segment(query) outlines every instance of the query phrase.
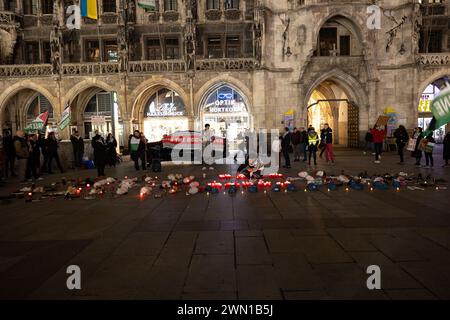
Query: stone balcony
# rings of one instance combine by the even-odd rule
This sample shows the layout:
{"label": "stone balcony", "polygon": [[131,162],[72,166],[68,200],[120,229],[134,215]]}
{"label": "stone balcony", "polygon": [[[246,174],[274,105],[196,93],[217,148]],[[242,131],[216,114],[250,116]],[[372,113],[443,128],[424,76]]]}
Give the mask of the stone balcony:
{"label": "stone balcony", "polygon": [[[90,63],[86,62],[84,63],[63,63],[61,70],[61,75],[66,77],[75,76],[87,76],[116,75],[120,74],[120,67],[118,62],[110,62]],[[256,69],[256,60],[252,58],[241,58],[237,59],[201,59],[196,61],[195,66],[195,70],[200,71],[249,71]],[[161,61],[130,61],[128,73],[130,75],[161,73],[169,72],[180,73],[186,72],[186,62],[183,60],[165,60]],[[0,65],[0,78],[37,77],[47,77],[52,76],[52,68],[50,64],[32,64],[28,65]]]}
{"label": "stone balcony", "polygon": [[0,11],[0,25],[7,25],[5,26],[14,25],[15,23],[15,13],[7,11]]}
{"label": "stone balcony", "polygon": [[449,66],[450,64],[450,52],[446,53],[436,53],[420,54],[420,64],[426,66]]}

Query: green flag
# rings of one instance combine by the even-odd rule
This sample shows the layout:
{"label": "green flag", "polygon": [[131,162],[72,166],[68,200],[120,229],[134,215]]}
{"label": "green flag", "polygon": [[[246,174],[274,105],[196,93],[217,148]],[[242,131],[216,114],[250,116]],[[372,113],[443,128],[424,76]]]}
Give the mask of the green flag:
{"label": "green flag", "polygon": [[70,123],[71,121],[71,117],[70,106],[68,105],[63,112],[61,122],[60,120],[59,126],[59,130],[61,131],[65,129]]}
{"label": "green flag", "polygon": [[448,87],[441,92],[433,101],[431,107],[432,112],[434,116],[427,130],[425,131],[430,132],[435,131],[444,125],[450,122],[450,87]]}

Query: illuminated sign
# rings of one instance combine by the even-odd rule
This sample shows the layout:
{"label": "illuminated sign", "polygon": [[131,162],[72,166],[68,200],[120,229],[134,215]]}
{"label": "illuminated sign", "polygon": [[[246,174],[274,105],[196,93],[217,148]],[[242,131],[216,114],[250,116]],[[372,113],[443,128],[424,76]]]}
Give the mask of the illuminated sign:
{"label": "illuminated sign", "polygon": [[184,110],[180,110],[176,107],[174,103],[164,103],[159,106],[160,107],[155,107],[155,106],[154,102],[152,102],[149,108],[149,110],[146,114],[147,117],[174,117],[183,116],[185,115]]}

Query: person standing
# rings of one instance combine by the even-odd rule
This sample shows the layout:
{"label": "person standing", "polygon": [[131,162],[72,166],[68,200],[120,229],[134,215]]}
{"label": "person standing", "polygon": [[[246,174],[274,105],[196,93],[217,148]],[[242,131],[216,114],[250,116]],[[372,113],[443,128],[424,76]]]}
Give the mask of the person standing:
{"label": "person standing", "polygon": [[146,168],[145,159],[145,144],[143,147],[143,143],[141,137],[141,133],[137,130],[135,130],[133,135],[130,140],[130,144],[129,148],[131,152],[131,158],[134,162],[135,167],[136,171],[139,171],[139,160],[141,160],[141,162],[143,170],[147,169]]}
{"label": "person standing", "polygon": [[297,129],[299,128],[294,128],[294,132],[292,134],[292,142],[294,153],[294,162],[298,162],[300,161],[301,151],[300,143],[301,141],[301,132]]}
{"label": "person standing", "polygon": [[313,157],[314,160],[314,165],[317,165],[317,152],[320,141],[320,140],[319,136],[313,127],[308,133],[308,151],[309,155],[308,164],[311,165],[311,161]]}
{"label": "person standing", "polygon": [[373,136],[374,145],[375,149],[375,163],[379,164],[380,162],[381,156],[383,149],[383,142],[384,142],[387,131],[387,126],[384,127],[384,129],[381,125],[377,125],[370,131]]}
{"label": "person standing", "polygon": [[[426,163],[425,168],[432,168],[434,167],[434,163],[433,154],[434,145],[436,142],[434,138],[433,137],[433,133],[431,133],[427,135],[427,137],[422,140],[422,143],[424,151]],[[431,147],[430,144],[434,144]]]}
{"label": "person standing", "polygon": [[394,136],[396,140],[397,149],[400,160],[399,164],[403,165],[404,163],[404,149],[409,140],[409,136],[406,129],[403,125],[400,125],[398,129],[394,131]]}
{"label": "person standing", "polygon": [[52,162],[54,158],[56,162],[59,169],[61,173],[64,173],[64,171],[60,161],[58,152],[59,144],[57,139],[56,138],[55,132],[50,132],[46,140],[46,150],[48,154],[48,172],[49,174],[53,174],[52,169]]}
{"label": "person standing", "polygon": [[283,156],[285,160],[285,165],[282,167],[287,169],[291,168],[291,165],[289,153],[289,148],[290,150],[292,140],[290,130],[287,126],[281,140],[281,145]]}
{"label": "person standing", "polygon": [[29,155],[27,161],[25,173],[25,179],[28,181],[32,181],[41,180],[43,179],[39,177],[37,170],[39,166],[40,151],[37,145],[37,139],[35,134],[32,134],[27,137],[27,141],[29,150]]}
{"label": "person standing", "polygon": [[323,128],[321,131],[321,139],[322,141],[325,146],[324,151],[325,149],[325,154],[327,163],[331,163],[334,164],[335,159],[333,149],[333,135],[332,130],[329,126],[328,123],[325,123]]}
{"label": "person standing", "polygon": [[105,175],[105,168],[107,161],[106,145],[104,140],[102,136],[99,134],[98,130],[95,130],[95,135],[92,139],[91,143],[94,151],[94,162],[95,166],[97,169],[98,177],[104,177]]}
{"label": "person standing", "polygon": [[[211,170],[214,170],[213,164],[215,163],[214,158],[215,151],[213,150],[209,150],[211,149],[210,145],[212,145],[215,139],[214,134],[211,129],[210,124],[205,124],[205,126],[202,135],[202,151],[203,149],[202,158],[202,162],[204,166],[201,170],[206,170],[206,166],[207,164],[212,165],[208,168]],[[207,150],[209,151],[205,153],[206,149]],[[206,162],[205,159],[205,154],[206,156]]]}
{"label": "person standing", "polygon": [[48,172],[48,154],[45,136],[44,134],[39,133],[37,143],[43,158],[43,160],[40,170],[40,174]]}
{"label": "person standing", "polygon": [[78,130],[74,131],[70,138],[72,144],[74,160],[74,164],[75,168],[82,168],[82,161],[84,154],[84,139],[80,136]]}
{"label": "person standing", "polygon": [[4,174],[5,178],[8,178],[9,174],[10,173],[12,177],[13,177],[17,176],[15,172],[15,164],[16,156],[14,142],[12,134],[10,130],[9,129],[5,129],[4,131],[3,129],[3,137],[4,159]]}
{"label": "person standing", "polygon": [[117,150],[116,152],[117,146],[117,142],[115,138],[112,134],[113,133],[109,133],[106,140],[107,156],[108,161],[107,162],[110,167],[114,167],[116,166],[117,158]]}
{"label": "person standing", "polygon": [[301,127],[300,130],[300,143],[299,148],[300,146],[300,152],[302,156],[303,154],[303,162],[306,162],[307,160],[307,154],[308,138],[308,134],[304,127]]}
{"label": "person standing", "polygon": [[414,128],[413,139],[417,139],[416,140],[415,150],[412,153],[412,155],[416,160],[415,166],[420,166],[421,164],[421,160],[423,155],[421,147],[421,143],[423,138],[422,134],[423,130],[421,127]]}
{"label": "person standing", "polygon": [[443,151],[443,158],[445,162],[444,167],[448,167],[449,166],[450,154],[450,132],[447,132],[447,133],[444,138],[443,143],[444,146]]}
{"label": "person standing", "polygon": [[16,131],[16,135],[13,140],[14,140],[15,153],[16,155],[17,169],[20,177],[21,174],[23,178],[24,183],[25,182],[27,181],[26,171],[28,159],[30,156],[30,146],[26,139],[24,131],[20,130]]}
{"label": "person standing", "polygon": [[373,141],[373,136],[370,129],[369,129],[366,134],[365,139],[365,147],[363,153],[365,156],[367,153],[367,151],[369,151],[374,155],[376,154],[372,152],[374,151]]}

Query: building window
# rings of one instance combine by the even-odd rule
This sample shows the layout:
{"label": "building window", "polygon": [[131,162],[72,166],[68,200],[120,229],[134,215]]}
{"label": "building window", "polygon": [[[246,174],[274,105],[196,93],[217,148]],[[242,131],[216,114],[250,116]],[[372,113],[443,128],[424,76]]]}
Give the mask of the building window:
{"label": "building window", "polygon": [[224,6],[225,10],[232,9],[239,9],[239,0],[224,0]]}
{"label": "building window", "polygon": [[158,39],[147,39],[146,43],[147,53],[147,59],[150,60],[161,60],[162,58],[160,40]]}
{"label": "building window", "polygon": [[419,42],[420,53],[438,53],[442,52],[442,44],[443,34],[441,30],[425,30],[421,32],[421,36]]}
{"label": "building window", "polygon": [[27,112],[27,123],[29,123],[36,119],[39,115],[47,111],[49,112],[49,118],[53,118],[53,110],[51,105],[48,99],[44,96],[40,94],[33,99],[33,100],[29,106]]}
{"label": "building window", "polygon": [[207,0],[207,10],[219,10],[220,8],[220,0]]}
{"label": "building window", "polygon": [[208,58],[223,58],[223,54],[221,37],[209,37],[207,41],[207,48]]}
{"label": "building window", "polygon": [[335,28],[323,28],[320,30],[319,41],[319,46],[320,56],[332,56],[335,51],[337,50],[337,29]]}
{"label": "building window", "polygon": [[103,0],[103,13],[116,13],[117,10],[116,5],[116,0]]}
{"label": "building window", "polygon": [[227,37],[226,44],[226,57],[229,58],[239,58],[241,55],[241,49],[239,36],[229,36],[231,37]]}
{"label": "building window", "polygon": [[25,60],[27,64],[39,64],[40,61],[39,60],[40,57],[39,52],[39,42],[27,42],[25,46]]}
{"label": "building window", "polygon": [[86,40],[85,54],[86,52],[85,60],[89,62],[99,62],[100,60],[100,52],[99,41],[97,40],[88,40],[87,42]]}
{"label": "building window", "polygon": [[104,44],[104,61],[109,62],[118,62],[119,58],[118,57],[118,50],[117,41],[113,40],[105,40],[103,44]]}
{"label": "building window", "polygon": [[6,11],[10,11],[14,12],[16,8],[16,1],[10,0],[5,0],[3,1],[4,5],[4,10]]}
{"label": "building window", "polygon": [[25,15],[37,15],[37,10],[38,0],[24,0],[23,3],[23,10]]}
{"label": "building window", "polygon": [[43,42],[42,45],[42,51],[43,63],[51,63],[51,52],[50,43],[48,42]]}
{"label": "building window", "polygon": [[178,9],[177,4],[178,6],[177,0],[165,0],[164,3],[164,7],[165,11],[177,11]]}
{"label": "building window", "polygon": [[42,14],[51,14],[53,13],[53,9],[54,1],[52,0],[41,0],[41,10]]}
{"label": "building window", "polygon": [[340,36],[340,49],[339,47],[340,56],[350,56],[350,36],[346,35],[344,36]]}
{"label": "building window", "polygon": [[178,59],[180,58],[180,54],[179,43],[178,39],[166,39],[165,42],[165,58],[168,60]]}

